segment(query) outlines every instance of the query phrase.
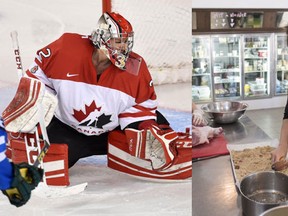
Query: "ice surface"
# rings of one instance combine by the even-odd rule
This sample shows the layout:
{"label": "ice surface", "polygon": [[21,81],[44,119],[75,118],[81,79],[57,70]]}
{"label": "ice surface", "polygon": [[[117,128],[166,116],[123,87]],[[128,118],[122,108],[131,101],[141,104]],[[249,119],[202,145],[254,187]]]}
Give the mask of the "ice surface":
{"label": "ice surface", "polygon": [[[0,193],[0,216],[7,216],[51,216],[61,215],[68,216],[95,215],[104,216],[109,215],[142,216],[192,216],[192,181],[177,183],[161,183],[144,181],[107,168],[107,161],[106,156],[93,156],[81,160],[69,170],[71,185],[89,182],[86,190],[79,194],[68,197],[52,198],[48,199],[37,196],[33,193],[31,199],[25,206],[18,208],[10,205],[6,197]],[[0,95],[0,112],[6,107],[14,95],[18,81],[10,34],[14,30],[18,30],[21,56],[24,68],[27,68],[32,61],[37,50],[58,37],[65,31],[84,33],[91,33],[91,25],[97,21],[102,9],[102,1],[88,0],[81,1],[73,0],[51,1],[23,0],[0,0]],[[180,131],[191,125],[191,87],[190,83],[156,86],[160,110],[169,121],[174,129]],[[141,51],[142,47],[138,45],[137,49]]]}

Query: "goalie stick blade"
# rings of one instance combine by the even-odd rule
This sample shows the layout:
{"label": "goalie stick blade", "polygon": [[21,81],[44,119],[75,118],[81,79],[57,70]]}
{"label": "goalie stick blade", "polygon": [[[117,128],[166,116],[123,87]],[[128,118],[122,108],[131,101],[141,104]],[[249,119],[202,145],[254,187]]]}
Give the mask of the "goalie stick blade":
{"label": "goalie stick blade", "polygon": [[84,191],[86,188],[88,184],[87,182],[80,184],[71,186],[67,186],[61,187],[63,186],[48,186],[45,184],[41,182],[36,189],[32,192],[33,194],[34,195],[43,198],[56,198],[65,197],[78,194]]}

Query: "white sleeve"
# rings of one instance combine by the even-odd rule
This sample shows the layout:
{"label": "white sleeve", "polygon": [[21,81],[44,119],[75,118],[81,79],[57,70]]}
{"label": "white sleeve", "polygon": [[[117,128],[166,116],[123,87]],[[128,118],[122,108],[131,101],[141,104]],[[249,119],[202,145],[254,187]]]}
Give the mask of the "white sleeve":
{"label": "white sleeve", "polygon": [[[46,90],[55,95],[56,93],[55,91],[52,83],[49,79],[45,74],[38,64],[34,61],[30,66],[28,69],[32,75],[37,77],[44,85],[45,83]],[[26,76],[30,77],[29,74],[26,74]]]}
{"label": "white sleeve", "polygon": [[157,104],[156,100],[147,100],[140,104],[137,104],[123,111],[119,116],[119,120],[121,128],[122,129],[123,129],[128,125],[132,123],[142,121],[149,120],[151,119],[156,120],[156,112]]}

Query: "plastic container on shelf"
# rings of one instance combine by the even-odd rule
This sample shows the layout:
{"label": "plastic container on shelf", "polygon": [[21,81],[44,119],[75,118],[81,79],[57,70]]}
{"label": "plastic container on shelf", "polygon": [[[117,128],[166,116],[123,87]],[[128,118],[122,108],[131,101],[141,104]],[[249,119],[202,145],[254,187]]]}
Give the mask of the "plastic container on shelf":
{"label": "plastic container on shelf", "polygon": [[256,83],[259,84],[264,84],[265,82],[264,78],[256,78]]}
{"label": "plastic container on shelf", "polygon": [[240,82],[241,81],[241,77],[239,76],[228,76],[229,81],[232,82]]}
{"label": "plastic container on shelf", "polygon": [[245,84],[244,89],[245,96],[248,96],[250,92],[250,85],[249,84]]}
{"label": "plastic container on shelf", "polygon": [[251,89],[252,94],[255,96],[259,96],[266,95],[266,90],[268,89],[264,88],[266,89],[256,90]]}
{"label": "plastic container on shelf", "polygon": [[204,99],[208,99],[210,98],[210,94],[211,92],[209,87],[207,86],[198,86],[199,94],[199,99],[206,100]]}
{"label": "plastic container on shelf", "polygon": [[255,81],[251,81],[247,83],[250,85],[250,89],[252,92],[255,91],[266,91],[266,89],[267,83],[258,83]]}
{"label": "plastic container on shelf", "polygon": [[214,79],[214,83],[221,83],[221,77],[219,76],[215,76]]}
{"label": "plastic container on shelf", "polygon": [[210,99],[210,94],[211,92],[209,87],[207,86],[192,86],[192,98],[195,99],[203,100]]}
{"label": "plastic container on shelf", "polygon": [[197,87],[198,86],[192,86],[192,97],[193,99],[198,100],[199,98],[199,91]]}

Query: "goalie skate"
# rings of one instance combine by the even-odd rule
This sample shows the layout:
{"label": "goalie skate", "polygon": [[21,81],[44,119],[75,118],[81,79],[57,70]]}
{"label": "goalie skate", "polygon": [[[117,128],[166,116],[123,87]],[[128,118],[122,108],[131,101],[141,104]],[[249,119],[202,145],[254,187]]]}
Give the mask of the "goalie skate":
{"label": "goalie skate", "polygon": [[71,186],[62,186],[64,187],[58,186],[47,186],[46,184],[42,183],[39,184],[37,188],[33,191],[33,194],[39,197],[44,198],[54,198],[65,197],[79,194],[85,190],[88,184],[87,182],[85,183],[79,184]]}

